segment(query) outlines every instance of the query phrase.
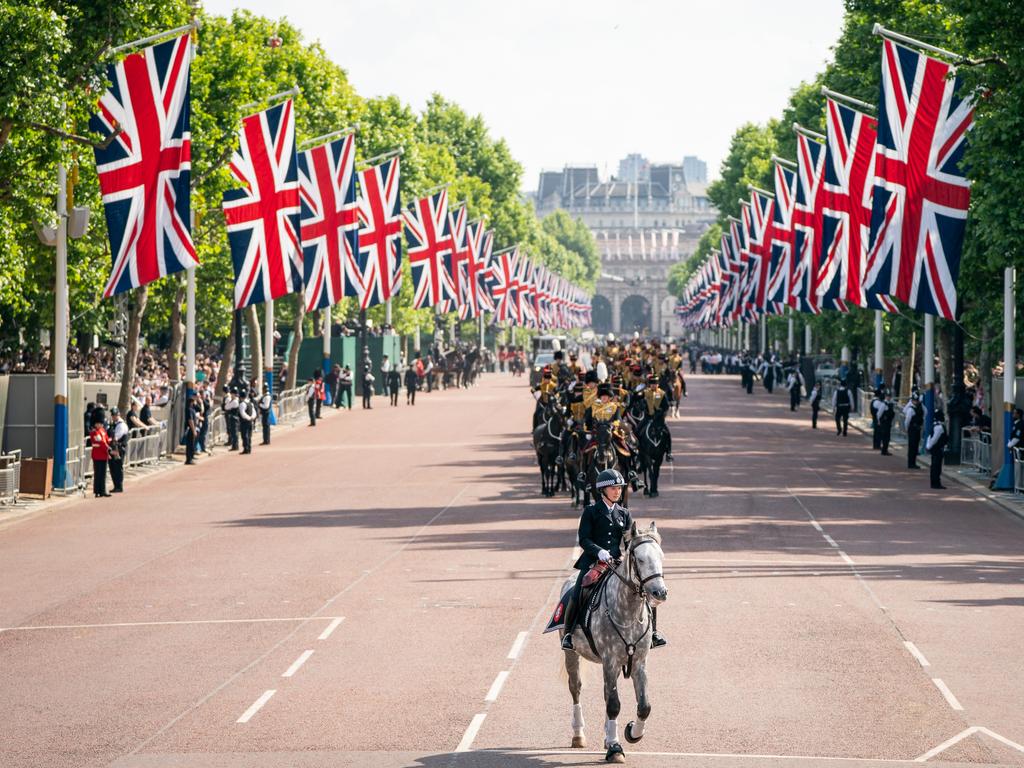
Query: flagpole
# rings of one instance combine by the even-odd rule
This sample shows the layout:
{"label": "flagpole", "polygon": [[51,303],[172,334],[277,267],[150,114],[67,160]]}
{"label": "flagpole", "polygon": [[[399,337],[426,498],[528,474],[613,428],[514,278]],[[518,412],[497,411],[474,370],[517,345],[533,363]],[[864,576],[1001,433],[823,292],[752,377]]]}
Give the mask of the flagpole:
{"label": "flagpole", "polygon": [[264,380],[267,391],[273,395],[274,331],[275,322],[274,315],[274,300],[267,300],[265,305],[264,352],[263,356],[264,376]]}
{"label": "flagpole", "polygon": [[812,329],[810,323],[805,320],[804,331],[804,343],[805,355],[811,355],[813,346],[812,341]]}
{"label": "flagpole", "polygon": [[57,230],[56,253],[55,318],[52,353],[54,357],[54,453],[52,483],[54,488],[64,490],[66,485],[67,451],[69,442],[67,355],[68,333],[67,321],[68,301],[67,266],[67,182],[65,166],[62,159],[57,165]]}
{"label": "flagpole", "polygon": [[298,85],[291,86],[291,88],[264,98],[264,99],[248,103],[238,108],[244,110],[253,109],[262,105],[270,105],[270,103],[280,99],[299,95],[300,89]]}
{"label": "flagpole", "polygon": [[902,34],[887,29],[880,24],[876,22],[872,29],[872,34],[878,36],[900,42],[943,56],[962,62],[968,61],[964,56],[952,52],[923,42]]}
{"label": "flagpole", "polygon": [[925,434],[930,436],[933,425],[933,416],[935,408],[934,377],[934,326],[935,316],[927,313],[924,318],[924,340],[922,356],[924,386],[925,384],[924,399],[924,404],[926,411],[926,424]]}
{"label": "flagpole", "polygon": [[[322,340],[322,346],[323,366],[322,370],[325,380],[332,366],[331,358],[332,324],[332,306],[327,306],[323,311]],[[327,387],[325,405],[333,405],[333,393]]]}
{"label": "flagpole", "polygon": [[358,166],[363,169],[369,168],[374,164],[395,157],[401,156],[404,152],[404,148],[399,148],[388,151],[362,161]]}
{"label": "flagpole", "polygon": [[200,25],[199,20],[193,20],[191,23],[153,35],[135,40],[106,50],[103,56],[104,58],[120,53],[129,49],[142,46],[189,32],[199,29]]}
{"label": "flagpole", "polygon": [[336,138],[349,135],[357,132],[359,127],[358,122],[352,126],[309,139],[299,144],[299,149],[303,150],[318,146]]}
{"label": "flagpole", "polygon": [[873,112],[877,112],[877,106],[832,90],[825,86],[821,86],[821,93],[828,98],[838,101]]}
{"label": "flagpole", "polygon": [[875,384],[876,388],[881,387],[883,380],[884,358],[884,347],[882,311],[876,309],[874,320],[874,354]]}
{"label": "flagpole", "polygon": [[822,143],[826,142],[826,136],[820,133],[813,131],[802,126],[798,123],[795,122],[791,125],[794,132]]}
{"label": "flagpole", "polygon": [[[773,154],[771,157],[772,161],[791,169],[796,170],[798,167],[796,162],[788,160],[777,155]],[[730,216],[728,218],[739,223],[739,220],[734,217]]]}
{"label": "flagpole", "polygon": [[787,307],[788,313],[787,349],[789,354],[793,354],[795,351],[795,332],[793,312],[792,307]]}
{"label": "flagpole", "polygon": [[[195,366],[195,289],[195,265],[186,269],[185,356],[185,370],[186,398],[191,397],[195,390],[196,377]],[[195,208],[190,209],[190,227],[193,234],[196,228],[196,215]]]}
{"label": "flagpole", "polygon": [[[1015,342],[1015,270],[1012,266],[1004,269],[1004,295],[1003,394],[1004,406],[1003,429],[1003,442],[1006,446],[1013,428],[1013,410],[1015,405],[1016,357]],[[1010,490],[1014,488],[1014,455],[1009,447],[1003,447],[1003,464],[992,488],[999,490]]]}

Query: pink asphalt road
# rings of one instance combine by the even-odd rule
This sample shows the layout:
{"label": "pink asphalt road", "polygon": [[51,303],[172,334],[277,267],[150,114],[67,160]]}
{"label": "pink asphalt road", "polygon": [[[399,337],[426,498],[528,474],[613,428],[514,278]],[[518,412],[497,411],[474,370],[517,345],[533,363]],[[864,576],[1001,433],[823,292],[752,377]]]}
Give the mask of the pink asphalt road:
{"label": "pink asphalt road", "polygon": [[[0,766],[15,768],[74,766],[229,768],[276,766],[523,766],[590,765],[602,762],[603,705],[597,668],[585,675],[584,705],[590,749],[570,752],[569,703],[556,636],[539,634],[571,562],[577,516],[564,498],[542,499],[527,435],[532,403],[524,380],[491,374],[476,389],[425,394],[416,405],[334,414],[315,428],[278,429],[272,446],[245,457],[227,454],[130,484],[122,497],[68,503],[0,530]],[[898,457],[879,457],[864,436],[836,437],[827,420],[813,433],[806,410],[792,415],[782,395],[746,395],[731,377],[693,377],[681,420],[673,422],[676,464],[664,470],[660,499],[633,498],[633,516],[662,530],[670,596],[658,619],[671,644],[650,657],[653,710],[643,742],[627,747],[628,763],[643,766],[878,766],[923,760],[933,764],[1024,764],[1024,522],[957,487],[936,493]],[[620,728],[631,718],[636,704],[625,682]]]}

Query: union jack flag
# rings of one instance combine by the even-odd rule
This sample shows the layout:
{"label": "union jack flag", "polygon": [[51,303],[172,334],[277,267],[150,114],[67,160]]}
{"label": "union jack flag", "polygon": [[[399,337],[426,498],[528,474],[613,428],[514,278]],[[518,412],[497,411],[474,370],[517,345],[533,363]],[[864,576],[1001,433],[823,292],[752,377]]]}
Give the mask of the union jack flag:
{"label": "union jack flag", "polygon": [[818,261],[817,234],[820,230],[821,206],[820,190],[824,164],[824,146],[801,133],[797,133],[797,167],[793,216],[794,246],[794,267],[790,291],[792,306],[802,312],[819,314],[821,310],[814,289]]}
{"label": "union jack flag", "polygon": [[784,307],[789,303],[790,287],[793,269],[793,216],[795,197],[796,173],[779,163],[775,163],[774,176],[774,186],[773,215],[770,233],[771,264],[766,299],[774,314],[782,314]]}
{"label": "union jack flag", "polygon": [[481,274],[485,268],[485,261],[482,259],[486,236],[482,222],[468,223],[466,236],[467,254],[465,273],[465,289],[459,307],[459,314],[461,320],[475,317],[484,310],[481,300]]}
{"label": "union jack flag", "polygon": [[[490,286],[493,276],[494,267],[492,258],[494,235],[493,229],[483,233],[479,247],[474,256],[474,261],[470,273],[470,281],[475,288],[477,299],[478,310],[494,313],[495,309],[490,292]],[[475,283],[473,279],[474,271],[476,275]],[[483,224],[479,225],[481,231]]]}
{"label": "union jack flag", "polygon": [[518,323],[520,315],[516,306],[518,289],[517,277],[519,266],[518,248],[511,248],[495,255],[495,263],[493,267],[491,293],[496,309],[495,313],[497,321]]}
{"label": "union jack flag", "polygon": [[962,82],[951,65],[883,39],[881,97],[875,165],[874,188],[866,283],[868,290],[893,296],[926,313],[953,319],[956,313],[958,277],[966,218],[970,200],[969,182],[960,168],[968,130],[973,126],[973,100],[960,98]]}
{"label": "union jack flag", "polygon": [[352,134],[299,153],[298,159],[301,205],[301,233],[305,305],[308,312],[332,306],[346,296],[357,296],[355,277],[357,273],[356,251],[358,243],[358,227],[354,167],[355,142]]}
{"label": "union jack flag", "polygon": [[105,298],[147,284],[169,274],[196,266],[198,262],[190,231],[190,68],[192,52],[188,34],[130,55],[107,70],[111,85],[98,102],[98,113],[91,118],[90,127],[98,133],[110,135],[118,124],[123,131],[104,149],[94,149],[112,256],[112,271],[103,293]]}
{"label": "union jack flag", "polygon": [[401,246],[402,220],[399,187],[399,158],[395,157],[382,163],[359,172],[360,192],[358,210],[360,224],[358,293],[361,309],[383,303],[397,294],[401,283]]}
{"label": "union jack flag", "polygon": [[826,304],[837,300],[892,312],[898,311],[889,297],[865,290],[864,277],[870,228],[872,179],[874,175],[876,124],[872,118],[829,98],[826,105],[827,135],[822,193],[823,199],[820,256],[817,293]]}
{"label": "union jack flag", "polygon": [[231,174],[244,186],[223,193],[223,205],[235,276],[235,307],[240,308],[274,299],[299,290],[302,285],[300,247],[300,199],[296,157],[293,102],[289,99],[266,110],[244,118],[239,136],[241,146],[234,153],[230,166]]}
{"label": "union jack flag", "polygon": [[757,277],[756,300],[756,307],[759,312],[767,312],[768,288],[768,279],[771,269],[771,257],[770,232],[773,213],[774,199],[751,190],[750,213],[751,228],[748,233],[749,249],[752,254],[759,258],[759,273]]}
{"label": "union jack flag", "polygon": [[531,260],[525,257],[520,260],[520,266],[518,279],[517,308],[519,315],[519,323],[529,328],[537,328],[537,319],[535,315],[533,299],[534,291],[534,269]]}
{"label": "union jack flag", "polygon": [[403,212],[403,220],[405,224],[409,260],[414,290],[414,308],[420,308],[436,305],[455,297],[454,290],[445,263],[452,250],[452,240],[449,229],[448,200],[446,188],[436,194],[419,199],[410,209]]}
{"label": "union jack flag", "polygon": [[449,229],[451,236],[451,248],[447,258],[448,274],[452,288],[452,299],[456,308],[466,301],[465,295],[467,283],[465,266],[470,257],[468,239],[468,210],[466,205],[462,204],[449,212]]}

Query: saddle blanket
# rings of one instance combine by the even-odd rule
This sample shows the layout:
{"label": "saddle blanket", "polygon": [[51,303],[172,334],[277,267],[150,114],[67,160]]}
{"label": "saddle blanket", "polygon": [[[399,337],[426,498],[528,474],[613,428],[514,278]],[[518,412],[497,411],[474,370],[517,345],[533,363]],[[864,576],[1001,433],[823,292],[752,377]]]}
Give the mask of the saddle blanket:
{"label": "saddle blanket", "polygon": [[[570,582],[562,592],[551,617],[542,634],[552,632],[564,628],[570,605],[574,584]],[[608,570],[608,566],[603,563],[596,563],[584,577],[583,584],[582,601],[586,607],[592,594],[591,588],[602,580]],[[585,622],[586,614],[581,617],[580,626]]]}

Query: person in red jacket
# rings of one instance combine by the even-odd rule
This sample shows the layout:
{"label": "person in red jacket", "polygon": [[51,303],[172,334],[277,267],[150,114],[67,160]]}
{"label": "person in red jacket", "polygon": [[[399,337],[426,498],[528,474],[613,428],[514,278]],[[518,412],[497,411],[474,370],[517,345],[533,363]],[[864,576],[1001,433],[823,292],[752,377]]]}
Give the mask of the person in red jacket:
{"label": "person in red jacket", "polygon": [[107,493],[105,485],[106,484],[107,464],[110,456],[111,440],[104,425],[104,414],[102,409],[96,409],[93,413],[93,421],[90,433],[91,456],[93,465],[94,497],[108,497],[112,494]]}

